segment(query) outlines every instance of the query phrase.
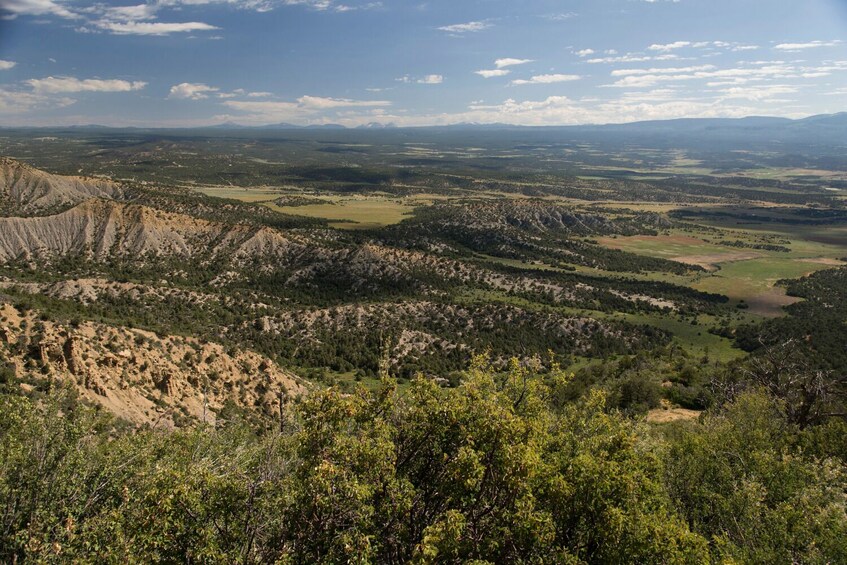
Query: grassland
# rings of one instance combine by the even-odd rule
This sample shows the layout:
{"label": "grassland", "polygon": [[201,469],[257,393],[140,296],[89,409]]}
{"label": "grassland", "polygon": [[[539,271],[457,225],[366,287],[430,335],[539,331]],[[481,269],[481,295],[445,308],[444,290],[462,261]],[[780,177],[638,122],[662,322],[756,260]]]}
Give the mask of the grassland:
{"label": "grassland", "polygon": [[[647,256],[668,259],[702,267],[708,271],[690,276],[653,273],[630,273],[629,277],[645,280],[662,280],[728,296],[734,304],[743,305],[746,314],[756,317],[775,317],[783,314],[782,308],[796,301],[777,284],[780,280],[800,277],[842,264],[840,259],[847,256],[847,227],[798,225],[790,223],[794,211],[768,207],[771,221],[759,223],[744,217],[723,216],[698,218],[701,229],[694,226],[653,236],[605,237],[598,240],[604,246]],[[404,196],[374,193],[349,195],[318,191],[306,191],[295,187],[246,189],[218,186],[198,189],[208,195],[261,204],[283,213],[325,219],[334,227],[341,229],[376,229],[401,222],[412,215],[417,207],[441,200],[467,198],[467,191],[457,191],[453,194],[415,194]],[[660,319],[640,320],[673,332],[686,344],[702,349],[706,344],[715,351],[724,351],[726,344],[702,339],[685,324]],[[680,208],[680,204],[645,202],[609,202],[592,202],[591,210],[625,207],[635,211],[667,213]],[[305,195],[325,201],[325,204],[311,204],[299,206],[279,206],[273,202],[282,195]],[[521,268],[556,269],[550,265],[481,255],[485,261]],[[481,191],[473,195],[477,198],[490,199],[524,197],[495,191]],[[769,241],[780,241],[790,250],[786,252],[754,248]],[[599,277],[616,276],[611,273],[574,264],[577,271]],[[745,212],[744,208],[723,205],[703,209],[724,212]],[[675,165],[681,167],[697,164],[678,156]],[[579,205],[571,199],[550,196],[547,200]],[[723,241],[741,242],[739,247],[719,244]],[[725,351],[724,357],[733,355]]]}
{"label": "grassland", "polygon": [[[797,278],[842,264],[840,258],[847,256],[847,236],[846,231],[781,224],[768,224],[765,229],[755,229],[746,224],[742,230],[739,222],[731,220],[723,223],[710,222],[710,227],[716,227],[720,230],[675,230],[665,235],[649,236],[609,237],[600,239],[600,243],[609,247],[654,257],[659,257],[702,266],[709,271],[689,278],[685,284],[702,291],[724,294],[736,303],[746,304],[751,314],[766,317],[781,316],[783,307],[797,300],[786,295],[784,289],[776,284],[781,280]],[[762,241],[763,237],[776,238],[786,244],[787,252],[752,248]],[[723,240],[738,241],[750,248],[730,247],[714,243]]]}
{"label": "grassland", "polygon": [[[506,266],[524,270],[531,279],[533,269],[566,271],[607,283],[616,280],[665,282],[729,296],[731,308],[718,319],[702,316],[693,321],[672,313],[630,314],[581,311],[587,315],[647,324],[670,331],[688,349],[726,359],[740,354],[728,341],[707,332],[711,327],[781,316],[785,305],[794,301],[777,282],[837,266],[847,255],[847,220],[817,223],[813,212],[842,210],[847,189],[843,151],[826,152],[826,160],[813,154],[778,156],[787,149],[765,145],[747,146],[704,145],[701,134],[693,146],[667,147],[665,136],[621,143],[617,133],[606,141],[592,141],[558,132],[444,132],[366,131],[226,132],[183,135],[151,132],[62,134],[32,140],[29,133],[6,132],[0,139],[3,152],[62,173],[95,174],[140,182],[188,188],[210,196],[260,205],[287,214],[327,220],[331,227],[356,233],[338,233],[340,245],[355,245],[369,238],[382,242],[380,229],[403,222],[421,208],[439,200],[460,206],[479,201],[534,199],[616,219],[622,210],[656,214],[676,221],[673,228],[652,236],[584,237],[608,248],[696,265],[708,270],[687,273],[640,269],[614,271],[609,263],[570,263],[566,253],[527,256],[527,262],[519,260],[523,248],[515,247],[498,258],[495,246],[477,249],[459,245],[438,250],[480,268]],[[422,244],[411,230],[406,240],[389,240],[388,245]],[[497,242],[496,221],[488,234],[478,229],[476,236]],[[480,300],[505,301],[511,297],[485,296]]]}
{"label": "grassland", "polygon": [[[244,188],[217,186],[208,186],[194,189],[209,196],[238,200],[247,203],[256,203],[286,214],[303,216],[328,220],[332,226],[341,229],[372,229],[398,223],[410,215],[419,204],[431,202],[431,197],[418,195],[414,200],[397,198],[390,195],[360,195],[346,196],[322,193],[318,194],[289,188]],[[310,204],[299,206],[279,206],[274,201],[285,195],[307,195],[312,198],[325,201],[325,204]]]}
{"label": "grassland", "polygon": [[278,206],[272,203],[265,203],[266,206],[283,213],[329,220],[333,226],[342,229],[373,229],[399,223],[413,212],[415,207],[396,198],[355,196],[350,198],[338,197],[327,198],[327,203],[301,206]]}

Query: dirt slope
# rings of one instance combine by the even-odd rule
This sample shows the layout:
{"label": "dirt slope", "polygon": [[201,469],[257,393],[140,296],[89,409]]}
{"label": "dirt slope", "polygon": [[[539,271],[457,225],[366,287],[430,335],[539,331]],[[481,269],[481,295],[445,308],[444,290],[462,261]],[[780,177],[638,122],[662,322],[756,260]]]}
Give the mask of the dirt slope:
{"label": "dirt slope", "polygon": [[260,255],[281,257],[291,249],[290,240],[275,230],[252,226],[215,223],[197,219],[185,215],[169,213],[143,206],[96,199],[90,199],[64,212],[50,216],[0,218],[0,261],[19,259],[45,259],[67,255],[83,255],[95,260],[104,260],[111,256],[175,256],[190,257],[209,252],[213,255],[224,253],[234,258],[243,258]]}
{"label": "dirt slope", "polygon": [[0,306],[0,358],[14,366],[15,380],[26,389],[52,379],[69,383],[77,389],[81,396],[138,425],[172,426],[200,421],[215,423],[222,408],[229,402],[274,418],[279,414],[280,394],[286,401],[306,390],[296,376],[255,352],[240,350],[227,350],[221,345],[178,336],[159,336],[151,332],[88,322],[73,326],[39,319],[37,312],[22,312],[7,303]]}
{"label": "dirt slope", "polygon": [[91,198],[121,199],[124,195],[124,191],[119,185],[102,179],[87,178],[53,175],[10,158],[0,157],[0,210],[5,215],[13,215],[17,216],[32,215],[53,211],[77,204]]}

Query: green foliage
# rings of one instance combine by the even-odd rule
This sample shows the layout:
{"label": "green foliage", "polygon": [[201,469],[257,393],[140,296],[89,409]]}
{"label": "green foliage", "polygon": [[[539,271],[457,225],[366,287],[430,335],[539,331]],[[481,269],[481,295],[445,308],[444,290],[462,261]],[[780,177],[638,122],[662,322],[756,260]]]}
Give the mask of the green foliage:
{"label": "green foliage", "polygon": [[[514,360],[506,372],[495,371],[486,357],[476,357],[455,389],[417,377],[401,395],[381,368],[382,384],[372,392],[360,387],[351,395],[332,388],[316,391],[289,405],[282,431],[256,433],[233,417],[223,429],[128,431],[60,389],[41,397],[0,396],[0,560],[8,562],[363,563],[776,563],[780,562],[833,563],[847,561],[845,425],[837,419],[801,431],[789,423],[782,400],[762,392],[746,392],[696,422],[663,428],[659,434],[611,407],[604,391],[590,388],[577,401],[566,401],[575,382],[554,363],[543,376]],[[653,400],[644,371],[630,359],[618,384],[619,402],[633,408]]]}
{"label": "green foliage", "polygon": [[843,460],[805,455],[793,446],[796,437],[792,428],[786,425],[782,405],[763,393],[748,393],[741,396],[723,412],[712,416],[697,424],[670,447],[667,458],[668,488],[679,509],[693,530],[711,541],[716,559],[727,562],[760,563],[842,563],[847,561],[847,524],[844,499],[845,469]]}
{"label": "green foliage", "polygon": [[403,397],[385,379],[379,391],[343,395],[331,389],[312,394],[294,408],[295,424],[285,433],[259,437],[238,426],[220,430],[119,433],[97,414],[80,407],[60,411],[61,395],[42,403],[12,397],[4,398],[0,419],[0,499],[6,511],[0,541],[0,558],[7,561],[158,562],[420,563],[461,561],[535,563],[590,562],[701,562],[706,559],[707,545],[676,516],[661,483],[662,464],[656,451],[632,423],[606,411],[602,392],[561,412],[550,408],[551,393],[568,379],[557,369],[545,382],[515,362],[506,375],[495,374],[479,357],[458,389],[444,389],[418,378]]}

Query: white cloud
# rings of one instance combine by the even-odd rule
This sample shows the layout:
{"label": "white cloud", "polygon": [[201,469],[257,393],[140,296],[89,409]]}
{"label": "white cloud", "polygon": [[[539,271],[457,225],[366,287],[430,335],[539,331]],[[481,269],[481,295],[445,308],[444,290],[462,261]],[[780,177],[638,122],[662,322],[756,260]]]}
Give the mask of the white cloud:
{"label": "white cloud", "polygon": [[461,34],[471,32],[479,32],[492,27],[490,23],[478,21],[473,21],[465,23],[442,26],[436,29],[454,34]]}
{"label": "white cloud", "polygon": [[417,84],[439,84],[443,83],[443,76],[438,74],[431,74],[417,80]]}
{"label": "white cloud", "polygon": [[369,3],[358,5],[353,6],[349,5],[336,5],[333,9],[337,12],[344,12],[362,10],[370,10],[384,7],[382,2],[369,2]]}
{"label": "white cloud", "polygon": [[181,6],[186,5],[191,6],[217,4],[226,4],[239,9],[252,10],[259,12],[266,12],[272,10],[275,5],[302,6],[321,11],[331,8],[334,3],[330,0],[283,0],[279,1],[269,0],[158,0],[158,4],[165,6]]}
{"label": "white cloud", "polygon": [[762,101],[771,99],[778,95],[793,94],[799,91],[799,87],[787,85],[770,85],[766,86],[744,87],[732,87],[720,91],[725,99],[740,99],[752,101]]}
{"label": "white cloud", "polygon": [[578,14],[574,12],[563,12],[557,13],[548,14],[542,17],[549,20],[554,21],[564,21],[578,16]]}
{"label": "white cloud", "polygon": [[758,61],[733,68],[696,70],[697,67],[678,69],[655,69],[614,71],[613,75],[624,77],[608,86],[630,88],[648,88],[661,83],[700,80],[709,80],[708,86],[718,86],[729,84],[741,84],[752,81],[767,81],[771,80],[820,78],[836,72],[847,71],[847,61],[838,61],[816,66],[798,66],[779,61]]}
{"label": "white cloud", "polygon": [[405,75],[401,77],[396,78],[395,81],[407,84],[415,83],[420,84],[441,84],[443,81],[443,76],[438,74],[433,74],[418,78],[414,78],[409,75]]}
{"label": "white cloud", "polygon": [[[466,122],[489,123],[504,123],[524,125],[564,125],[610,123],[621,123],[645,120],[672,119],[686,117],[740,117],[755,113],[755,108],[749,106],[719,105],[709,100],[674,99],[661,92],[656,100],[639,100],[622,98],[613,100],[590,102],[572,99],[562,96],[552,96],[542,100],[518,101],[511,99],[497,105],[471,105],[467,112],[455,115],[426,116],[429,123],[440,121],[448,123]],[[397,124],[404,124],[404,117],[396,117]]]}
{"label": "white cloud", "polygon": [[326,118],[326,113],[361,109],[368,110],[368,121],[372,121],[373,115],[381,115],[386,107],[390,106],[392,102],[381,100],[357,100],[311,96],[305,95],[293,102],[281,101],[226,100],[221,103],[230,109],[241,113],[234,116],[216,116],[217,120],[233,119],[241,123],[256,124],[264,124],[278,122],[300,122],[318,120],[318,122]]}
{"label": "white cloud", "polygon": [[[202,83],[189,83],[185,82],[171,87],[167,98],[172,99],[199,100],[207,99],[212,97],[220,99],[230,99],[242,97],[251,98],[266,98],[274,95],[270,92],[259,91],[255,92],[246,90],[242,88],[238,88],[229,92],[223,91],[219,88]],[[308,105],[310,99],[317,100],[310,97],[301,98],[301,103]]]}
{"label": "white cloud", "polygon": [[97,27],[117,35],[147,35],[162,36],[174,33],[183,33],[188,32],[216,30],[220,28],[209,24],[199,22],[169,23],[161,22],[139,22],[135,21],[127,22],[119,22],[101,21],[96,23]]}
{"label": "white cloud", "polygon": [[[284,5],[303,5],[318,10],[327,10],[332,6],[332,2],[329,0],[283,0]],[[226,0],[231,3],[238,4],[240,0]],[[254,1],[253,3],[265,3],[263,2],[258,2]],[[248,0],[249,4],[250,0]]]}
{"label": "white cloud", "polygon": [[143,89],[148,83],[140,81],[128,81],[116,79],[80,79],[72,77],[50,77],[42,79],[32,79],[24,81],[31,86],[35,92],[44,93],[102,92],[125,92]]}
{"label": "white cloud", "polygon": [[50,15],[68,19],[77,19],[81,17],[68,9],[59,2],[52,0],[3,0],[0,4],[0,12],[7,12],[13,15],[46,16]]}
{"label": "white cloud", "polygon": [[595,54],[595,50],[588,48],[587,49],[583,49],[576,52],[576,54],[580,57],[584,57]]}
{"label": "white cloud", "polygon": [[318,11],[346,12],[377,9],[383,7],[383,2],[378,1],[350,4],[344,4],[338,3],[334,0],[158,0],[157,4],[168,6],[226,4],[239,9],[252,10],[262,13],[270,11],[279,5],[288,6],[299,6]]}
{"label": "white cloud", "polygon": [[202,83],[181,83],[171,87],[168,98],[175,99],[180,99],[199,100],[208,98],[210,94],[218,93],[219,89]]}
{"label": "white cloud", "polygon": [[[586,98],[574,99],[563,96],[553,96],[539,100],[520,100],[510,99],[498,104],[486,104],[481,101],[472,102],[464,111],[452,113],[439,113],[416,115],[400,111],[393,112],[388,108],[349,108],[333,109],[331,114],[312,108],[304,108],[293,102],[264,102],[228,101],[224,103],[234,110],[244,113],[215,116],[216,122],[229,120],[247,124],[265,124],[283,121],[308,124],[339,123],[351,127],[377,121],[405,126],[442,125],[461,123],[504,123],[529,126],[538,125],[563,125],[613,123],[681,118],[738,117],[765,112],[769,114],[796,117],[806,115],[800,108],[790,112],[788,107],[773,105],[779,99],[766,97],[751,103],[744,103],[740,92],[728,93],[714,92],[710,95],[704,92],[688,96],[674,88],[663,88],[645,92],[626,92],[613,99]],[[738,97],[731,100],[727,95]]]}
{"label": "white cloud", "polygon": [[671,101],[680,101],[684,100],[691,101],[690,98],[682,97],[676,89],[672,88],[664,88],[662,89],[656,89],[648,91],[641,91],[625,92],[620,96],[620,101],[624,103],[653,103]]}
{"label": "white cloud", "polygon": [[533,60],[529,59],[505,58],[500,58],[495,61],[495,66],[499,69],[510,66],[513,66],[525,64],[533,62]]}
{"label": "white cloud", "polygon": [[680,58],[677,55],[671,54],[665,54],[654,56],[649,56],[637,54],[628,54],[621,56],[615,56],[589,59],[585,62],[592,64],[632,63],[654,61],[676,60]]}
{"label": "white cloud", "polygon": [[511,70],[501,69],[495,69],[491,70],[481,70],[475,71],[475,73],[485,78],[491,78],[503,76],[510,74]]}
{"label": "white cloud", "polygon": [[0,114],[9,114],[15,116],[19,116],[35,110],[61,108],[73,104],[75,100],[65,97],[53,97],[38,93],[16,90],[12,90],[0,87]]}
{"label": "white cloud", "polygon": [[654,44],[649,46],[648,49],[652,51],[662,51],[664,52],[678,49],[690,46],[692,42],[686,41],[678,41],[673,43],[665,44]]}
{"label": "white cloud", "polygon": [[689,73],[714,70],[716,68],[712,65],[704,65],[700,66],[695,66],[679,68],[660,68],[638,69],[625,69],[613,70],[610,76],[654,75],[652,74],[672,74]]}
{"label": "white cloud", "polygon": [[0,70],[7,70],[11,69],[15,67],[17,63],[13,61],[4,60],[0,60]]}
{"label": "white cloud", "polygon": [[147,20],[155,18],[158,6],[154,4],[142,4],[131,6],[110,6],[96,5],[90,8],[81,11],[99,14],[104,20],[111,21],[120,21],[124,22],[128,21]]}
{"label": "white cloud", "polygon": [[784,43],[776,45],[774,48],[778,50],[793,51],[797,51],[807,49],[825,47],[833,47],[842,44],[841,40],[824,41],[816,40],[804,43]]}
{"label": "white cloud", "polygon": [[529,79],[520,79],[514,80],[509,84],[514,85],[541,84],[548,84],[566,82],[579,80],[581,78],[579,75],[559,74],[545,74],[543,75],[539,75],[533,76]]}
{"label": "white cloud", "polygon": [[[322,110],[326,109],[348,107],[383,107],[392,105],[389,101],[358,101],[354,100],[308,96],[303,96],[297,100],[299,107],[309,109],[318,109]],[[255,104],[275,104],[272,102],[266,103],[264,102],[252,103]],[[249,102],[244,104],[250,104]]]}

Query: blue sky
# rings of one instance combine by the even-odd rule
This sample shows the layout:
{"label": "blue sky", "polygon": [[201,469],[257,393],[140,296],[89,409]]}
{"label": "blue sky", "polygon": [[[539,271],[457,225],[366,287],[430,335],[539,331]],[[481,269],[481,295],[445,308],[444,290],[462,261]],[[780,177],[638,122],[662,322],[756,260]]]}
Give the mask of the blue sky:
{"label": "blue sky", "polygon": [[410,126],[467,122],[554,125],[621,122],[686,117],[736,117],[748,115],[803,116],[847,110],[847,0],[435,0],[423,1],[317,0],[157,0],[150,3],[76,0],[0,0],[0,125],[70,125],[195,126],[231,122],[252,125],[285,122],[300,124],[339,123],[352,126],[373,122]]}

